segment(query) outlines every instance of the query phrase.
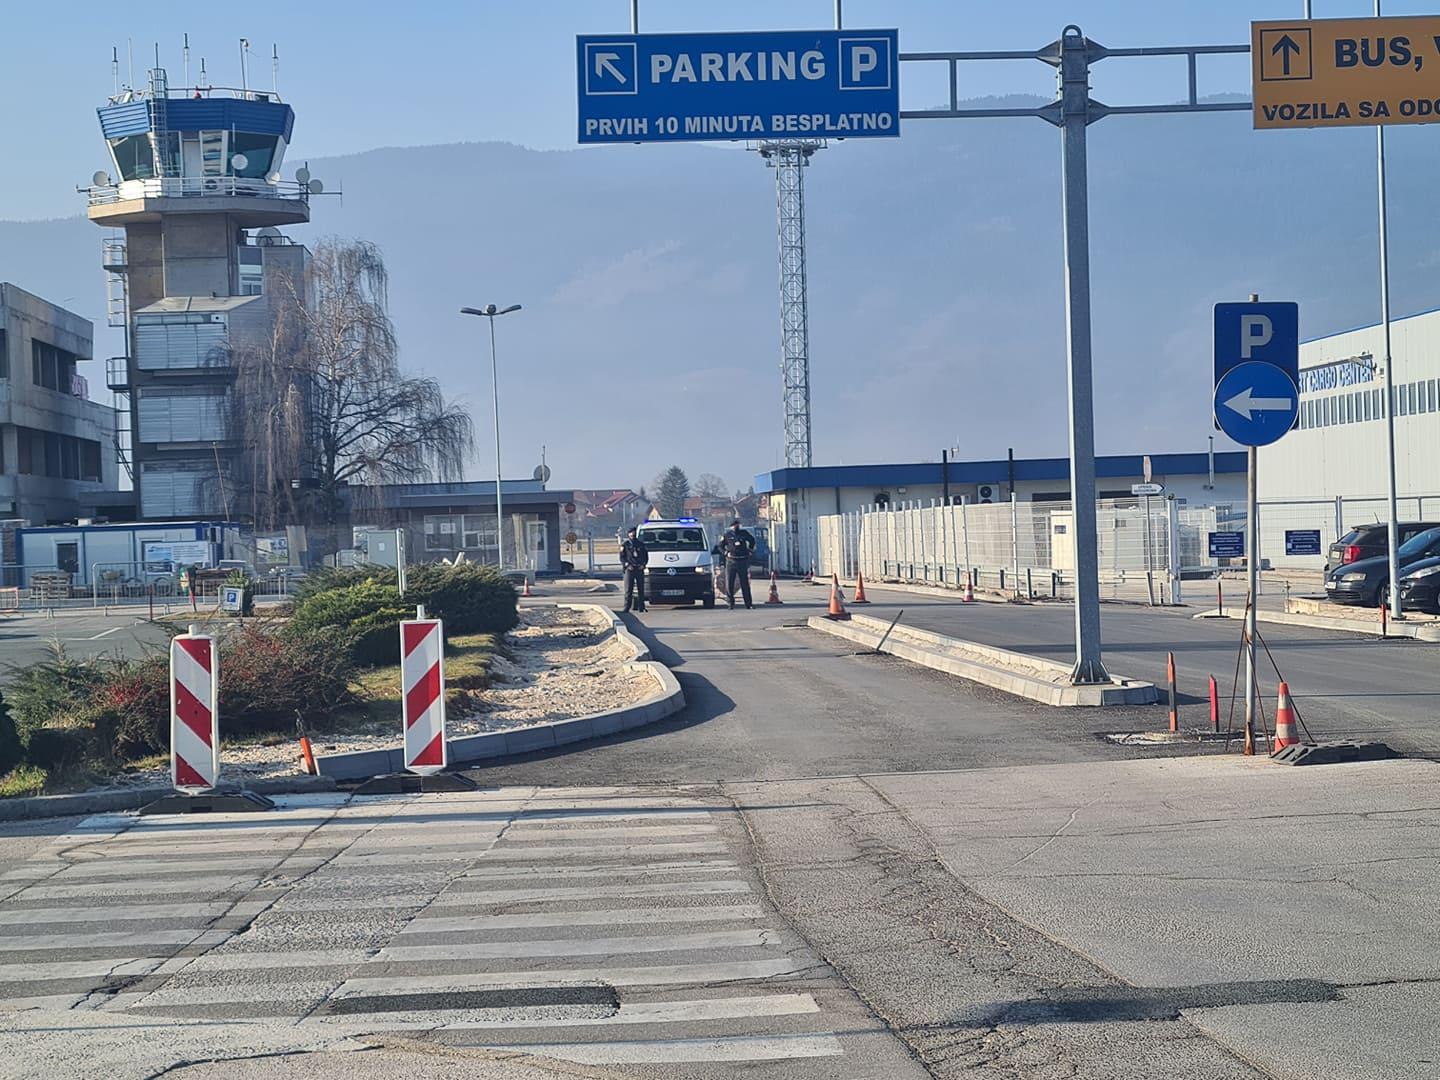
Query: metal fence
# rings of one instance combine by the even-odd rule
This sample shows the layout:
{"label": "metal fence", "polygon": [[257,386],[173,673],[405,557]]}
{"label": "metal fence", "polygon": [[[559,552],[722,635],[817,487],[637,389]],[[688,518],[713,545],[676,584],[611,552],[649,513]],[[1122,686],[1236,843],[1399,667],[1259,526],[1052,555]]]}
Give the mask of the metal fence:
{"label": "metal fence", "polygon": [[[962,587],[967,574],[974,586],[1024,596],[1073,597],[1075,560],[1073,512],[1068,503],[1016,501],[1004,504],[868,507],[851,513],[819,517],[816,522],[815,563],[818,573],[851,579],[860,571],[872,580]],[[1102,500],[1097,503],[1097,539],[1102,596],[1162,603],[1179,603],[1181,575],[1218,570],[1220,565],[1206,556],[1205,532],[1218,528],[1213,509],[1180,509],[1174,500],[1155,499],[1144,502]]]}
{"label": "metal fence", "polygon": [[[1388,501],[1382,497],[1337,497],[1333,499],[1293,500],[1262,500],[1258,505],[1261,564],[1279,568],[1321,571],[1328,547],[1357,525],[1387,523],[1389,516]],[[1440,521],[1440,495],[1429,494],[1397,499],[1399,521]],[[1287,553],[1287,534],[1319,531],[1320,555],[1292,555]],[[1217,508],[1224,520],[1238,522],[1237,528],[1245,528],[1245,506],[1239,505]]]}

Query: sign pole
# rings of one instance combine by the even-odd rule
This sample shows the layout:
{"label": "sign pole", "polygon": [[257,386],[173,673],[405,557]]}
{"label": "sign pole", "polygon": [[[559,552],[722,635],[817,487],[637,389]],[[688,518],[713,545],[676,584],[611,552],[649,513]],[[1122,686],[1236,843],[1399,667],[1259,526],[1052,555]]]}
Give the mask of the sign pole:
{"label": "sign pole", "polygon": [[1244,753],[1251,756],[1254,752],[1254,738],[1257,697],[1256,674],[1256,647],[1259,565],[1258,487],[1257,476],[1258,448],[1253,446],[1248,448],[1247,491],[1247,573],[1249,602],[1247,606],[1245,624],[1245,718]]}
{"label": "sign pole", "polygon": [[[1395,414],[1397,403],[1392,354],[1388,259],[1388,232],[1387,187],[1385,155],[1385,126],[1378,123],[1376,127],[1380,298],[1383,335],[1384,404],[1387,456],[1388,539],[1387,544],[1390,618],[1403,619],[1400,600],[1398,555],[1399,531],[1395,435]],[[1376,18],[1380,16],[1381,0],[1375,0],[1374,9]]]}
{"label": "sign pole", "polygon": [[1070,680],[1076,684],[1106,683],[1110,679],[1102,661],[1098,576],[1098,555],[1094,437],[1088,223],[1087,145],[1090,45],[1078,26],[1065,27],[1059,41],[1060,103],[1062,139],[1062,172],[1070,446],[1070,476],[1073,513],[1076,591],[1075,606],[1075,662]]}

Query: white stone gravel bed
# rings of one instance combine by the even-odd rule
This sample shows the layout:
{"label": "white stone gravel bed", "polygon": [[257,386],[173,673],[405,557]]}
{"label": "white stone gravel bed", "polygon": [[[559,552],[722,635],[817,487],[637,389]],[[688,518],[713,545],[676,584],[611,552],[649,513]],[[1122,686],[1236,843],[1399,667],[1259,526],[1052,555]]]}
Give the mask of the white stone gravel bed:
{"label": "white stone gravel bed", "polygon": [[[447,714],[447,731],[452,737],[522,727],[543,722],[588,715],[631,705],[657,692],[656,680],[644,672],[628,670],[625,665],[632,657],[610,629],[610,623],[591,612],[547,605],[521,607],[521,624],[505,636],[511,658],[496,654],[492,660],[490,688],[471,692]],[[221,745],[221,781],[287,775],[302,771],[297,739],[273,745]],[[398,706],[393,724],[376,724],[344,735],[311,732],[315,753],[339,753],[396,746],[401,742]],[[104,787],[168,784],[167,769],[144,769],[113,777]]]}

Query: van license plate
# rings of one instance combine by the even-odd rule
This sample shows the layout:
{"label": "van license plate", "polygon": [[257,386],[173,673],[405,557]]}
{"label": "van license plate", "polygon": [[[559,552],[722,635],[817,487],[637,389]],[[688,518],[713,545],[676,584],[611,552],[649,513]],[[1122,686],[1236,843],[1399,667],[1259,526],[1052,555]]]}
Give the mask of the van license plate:
{"label": "van license plate", "polygon": [[665,596],[684,596],[686,592],[682,589],[667,589],[661,591],[660,595]]}

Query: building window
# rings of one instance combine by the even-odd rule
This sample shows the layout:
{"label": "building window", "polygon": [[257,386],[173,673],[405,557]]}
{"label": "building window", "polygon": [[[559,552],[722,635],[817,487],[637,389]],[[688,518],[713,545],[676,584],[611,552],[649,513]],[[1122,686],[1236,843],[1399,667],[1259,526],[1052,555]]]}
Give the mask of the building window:
{"label": "building window", "polygon": [[149,134],[147,133],[109,140],[116,166],[122,180],[142,180],[152,178],[156,175],[154,153]]}
{"label": "building window", "polygon": [[71,393],[75,370],[76,357],[72,354],[34,338],[32,342],[32,379],[35,385],[67,394]]}
{"label": "building window", "polygon": [[[263,179],[270,171],[274,159],[278,141],[277,136],[234,131],[230,137],[231,170],[234,175],[248,178]],[[233,159],[238,155],[243,155],[245,162],[243,167],[238,166]]]}
{"label": "building window", "polygon": [[[1440,387],[1437,387],[1437,380],[1432,379],[1427,382],[1427,394],[1429,411],[1433,412],[1440,409],[1440,391]],[[0,354],[3,354],[3,332],[0,332]],[[3,371],[0,371],[0,375],[3,375]]]}
{"label": "building window", "polygon": [[1363,413],[1363,419],[1369,422],[1372,418],[1372,399],[1371,394],[1367,391],[1361,391],[1361,402]]}
{"label": "building window", "polygon": [[9,365],[7,343],[7,336],[4,328],[0,326],[0,378],[9,378]]}
{"label": "building window", "polygon": [[1374,407],[1374,412],[1376,419],[1384,419],[1385,415],[1385,400],[1382,390],[1378,388],[1372,391],[1372,399]]}

